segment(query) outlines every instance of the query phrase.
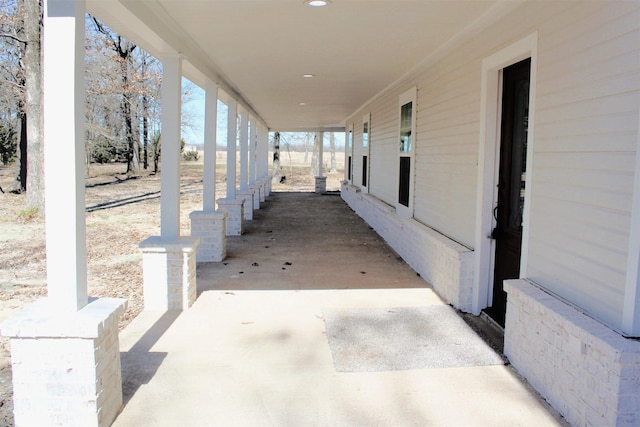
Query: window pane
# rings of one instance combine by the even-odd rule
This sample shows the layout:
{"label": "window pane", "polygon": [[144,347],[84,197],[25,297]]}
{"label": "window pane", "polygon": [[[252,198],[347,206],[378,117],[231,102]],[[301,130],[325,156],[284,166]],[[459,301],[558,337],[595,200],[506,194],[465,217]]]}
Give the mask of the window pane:
{"label": "window pane", "polygon": [[400,152],[410,153],[412,149],[412,137],[411,133],[412,127],[412,101],[401,106],[401,114],[400,121],[401,119],[400,134]]}
{"label": "window pane", "polygon": [[363,148],[367,148],[368,147],[369,139],[369,123],[367,122],[365,122],[363,126],[363,137],[362,141],[363,145]]}
{"label": "window pane", "polygon": [[407,207],[409,206],[410,191],[410,181],[411,159],[410,157],[400,157],[399,189],[399,193],[398,202],[403,205]]}

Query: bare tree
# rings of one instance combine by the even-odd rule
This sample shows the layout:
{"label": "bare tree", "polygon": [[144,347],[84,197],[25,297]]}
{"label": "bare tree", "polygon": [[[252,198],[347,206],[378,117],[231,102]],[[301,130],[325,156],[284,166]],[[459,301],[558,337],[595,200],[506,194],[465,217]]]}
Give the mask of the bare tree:
{"label": "bare tree", "polygon": [[15,193],[27,192],[26,203],[27,207],[33,207],[43,212],[44,202],[43,137],[41,49],[42,25],[42,4],[40,0],[2,1],[2,8],[0,36],[5,54],[2,66],[5,76],[4,83],[13,86],[11,91],[16,107],[16,124],[15,129],[18,141],[16,177],[9,190]]}
{"label": "bare tree", "polygon": [[310,174],[314,177],[319,175],[318,161],[319,153],[319,148],[322,141],[319,141],[317,137],[317,133],[315,133],[313,139],[314,142],[313,147],[313,152],[311,162]]}
{"label": "bare tree", "polygon": [[37,208],[40,212],[44,212],[44,160],[43,139],[42,76],[42,53],[41,49],[43,14],[41,0],[20,0],[24,8],[24,32],[26,39],[24,59],[26,107],[25,111],[27,142],[27,169],[28,185],[25,181],[27,192],[26,203],[28,207]]}
{"label": "bare tree", "polygon": [[272,182],[274,183],[280,183],[280,139],[281,137],[280,132],[274,132],[274,148],[273,159]]}
{"label": "bare tree", "polygon": [[335,138],[334,132],[330,132],[330,156],[331,154],[330,161],[330,173],[337,173],[336,155],[336,151]]}
{"label": "bare tree", "polygon": [[132,107],[134,90],[130,76],[132,65],[132,55],[137,46],[123,37],[110,30],[95,18],[92,18],[95,28],[104,35],[109,44],[110,48],[116,53],[116,58],[119,65],[119,74],[121,90],[120,110],[125,127],[124,131],[127,144],[127,148],[125,157],[127,165],[126,174],[133,174],[137,173],[138,167],[138,152],[137,125],[134,129],[135,117],[135,113]]}

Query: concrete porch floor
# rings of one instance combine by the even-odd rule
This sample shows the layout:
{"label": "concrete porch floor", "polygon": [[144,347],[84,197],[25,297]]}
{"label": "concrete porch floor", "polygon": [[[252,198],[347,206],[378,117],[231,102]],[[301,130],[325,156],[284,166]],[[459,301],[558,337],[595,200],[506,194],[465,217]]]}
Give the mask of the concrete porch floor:
{"label": "concrete porch floor", "polygon": [[[342,351],[329,343],[326,314],[330,311],[376,310],[391,313],[405,309],[449,309],[440,298],[335,194],[275,193],[256,211],[243,236],[228,238],[228,257],[224,262],[198,265],[198,298],[190,309],[181,313],[143,312],[120,335],[125,406],[113,425],[120,426],[537,426],[567,425],[507,364],[472,365],[435,368],[377,369],[375,362],[366,369],[341,370],[332,352]],[[435,341],[425,354],[444,360],[450,357]],[[442,316],[445,325],[461,321],[452,309]],[[356,351],[354,357],[377,358],[377,354]],[[474,347],[461,343],[463,352],[474,353]]]}

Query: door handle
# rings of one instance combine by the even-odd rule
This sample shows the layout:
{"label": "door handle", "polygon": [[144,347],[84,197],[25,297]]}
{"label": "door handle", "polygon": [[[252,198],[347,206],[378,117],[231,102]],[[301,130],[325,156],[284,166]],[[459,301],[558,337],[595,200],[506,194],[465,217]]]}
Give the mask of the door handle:
{"label": "door handle", "polygon": [[498,227],[494,227],[489,237],[490,239],[495,240],[499,239],[500,238],[502,234],[502,230]]}

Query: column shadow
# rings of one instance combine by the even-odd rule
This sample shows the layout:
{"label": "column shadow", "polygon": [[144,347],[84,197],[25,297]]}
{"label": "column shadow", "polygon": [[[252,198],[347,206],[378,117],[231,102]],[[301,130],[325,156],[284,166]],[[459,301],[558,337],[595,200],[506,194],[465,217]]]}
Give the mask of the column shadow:
{"label": "column shadow", "polygon": [[143,384],[148,384],[155,374],[167,355],[167,352],[152,352],[151,349],[169,328],[181,313],[180,311],[168,311],[161,316],[154,324],[128,351],[120,353],[122,378],[123,396],[123,408]]}

